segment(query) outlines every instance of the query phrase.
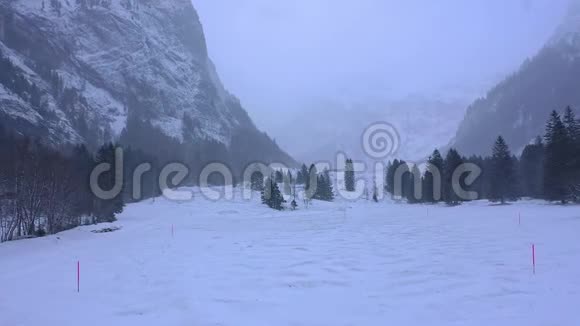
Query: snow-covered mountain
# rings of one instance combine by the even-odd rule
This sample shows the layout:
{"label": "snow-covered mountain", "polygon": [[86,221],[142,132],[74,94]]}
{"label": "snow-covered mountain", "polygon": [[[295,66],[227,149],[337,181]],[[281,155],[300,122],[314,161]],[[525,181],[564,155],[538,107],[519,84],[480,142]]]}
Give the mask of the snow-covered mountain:
{"label": "snow-covered mountain", "polygon": [[[396,153],[392,156],[412,161],[421,160],[430,154],[434,148],[447,142],[453,136],[467,105],[474,97],[465,95],[442,97],[423,95],[411,95],[398,98],[369,98],[356,101],[339,99],[313,101],[291,117],[284,119],[278,119],[279,125],[271,131],[276,136],[276,140],[299,161],[310,162],[321,160],[335,163],[337,153],[342,152],[357,160],[368,160],[372,158],[364,152],[363,137],[367,128],[385,122],[391,124],[396,130],[399,140]],[[286,132],[290,130],[296,130],[297,126],[301,132]]]}
{"label": "snow-covered mountain", "polygon": [[[166,135],[185,143],[205,139],[228,145],[240,131],[262,138],[268,137],[258,131],[238,100],[225,90],[208,55],[202,26],[190,0],[155,1],[151,0],[0,0],[0,121],[19,132],[42,137],[47,143],[55,144],[84,142],[96,145],[119,137],[132,116],[146,121]],[[283,160],[292,160],[269,139],[268,157]]]}
{"label": "snow-covered mountain", "polygon": [[544,133],[545,124],[552,110],[562,111],[568,106],[580,110],[580,1],[573,1],[564,20],[538,54],[524,63],[519,70],[489,91],[486,96],[475,101],[468,109],[466,115],[450,145],[458,148],[462,154],[488,154],[496,137],[502,134],[514,151],[518,152],[536,137]]}

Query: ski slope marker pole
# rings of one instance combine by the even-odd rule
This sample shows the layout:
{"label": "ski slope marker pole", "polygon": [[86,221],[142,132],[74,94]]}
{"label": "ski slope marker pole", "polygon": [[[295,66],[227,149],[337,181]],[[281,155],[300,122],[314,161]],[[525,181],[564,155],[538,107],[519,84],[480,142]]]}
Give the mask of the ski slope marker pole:
{"label": "ski slope marker pole", "polygon": [[536,268],[535,251],[535,244],[532,244],[532,257],[533,269],[533,273],[535,276]]}
{"label": "ski slope marker pole", "polygon": [[80,292],[80,261],[77,261],[77,292]]}

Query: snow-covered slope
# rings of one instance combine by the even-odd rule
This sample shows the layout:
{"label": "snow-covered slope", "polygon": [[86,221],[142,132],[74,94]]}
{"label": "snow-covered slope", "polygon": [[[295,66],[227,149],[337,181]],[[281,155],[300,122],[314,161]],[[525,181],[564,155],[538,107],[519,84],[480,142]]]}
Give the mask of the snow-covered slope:
{"label": "snow-covered slope", "polygon": [[562,111],[568,106],[580,110],[580,36],[580,1],[573,0],[566,16],[551,38],[536,56],[526,61],[519,70],[490,90],[485,97],[477,100],[468,108],[467,113],[450,145],[458,148],[462,154],[488,154],[497,136],[502,135],[514,151],[518,152],[537,137],[543,135],[546,123],[552,110]]}
{"label": "snow-covered slope", "polygon": [[[389,202],[375,203],[371,201],[322,203],[315,201],[310,208],[297,211],[276,212],[259,204],[258,198],[248,202],[241,200],[215,202],[204,199],[196,189],[194,201],[180,204],[160,199],[129,205],[115,225],[123,228],[111,233],[91,233],[107,225],[84,227],[44,238],[0,244],[0,324],[13,326],[58,325],[110,326],[263,325],[406,325],[537,326],[544,325],[575,326],[580,320],[576,310],[580,299],[580,248],[578,241],[580,213],[577,207],[554,206],[538,202],[521,202],[511,205],[497,206],[482,202],[468,203],[458,207],[396,204]],[[80,261],[80,294],[76,287],[76,261]],[[536,249],[536,274],[532,268],[532,243]]]}
{"label": "snow-covered slope", "polygon": [[138,117],[161,129],[164,134],[185,142],[203,138],[217,141],[228,145],[238,129],[258,131],[237,99],[224,89],[208,56],[203,30],[195,10],[189,0],[154,1],[150,0],[0,0],[0,57],[4,78],[0,78],[0,118],[19,132],[41,135],[44,140],[55,144],[84,141],[96,144],[118,137],[126,125],[128,116]]}

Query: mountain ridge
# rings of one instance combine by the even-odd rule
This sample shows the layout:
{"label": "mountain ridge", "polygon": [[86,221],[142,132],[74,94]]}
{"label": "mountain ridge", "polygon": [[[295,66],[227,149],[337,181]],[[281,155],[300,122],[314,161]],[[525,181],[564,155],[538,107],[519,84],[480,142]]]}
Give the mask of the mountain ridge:
{"label": "mountain ridge", "polygon": [[463,120],[449,146],[457,148],[461,153],[468,155],[476,155],[489,154],[494,140],[498,135],[502,135],[513,150],[519,152],[537,137],[543,135],[546,122],[551,111],[555,110],[561,112],[568,106],[578,110],[580,106],[580,94],[577,90],[580,80],[580,2],[575,1],[571,3],[566,16],[542,49],[534,56],[524,62],[519,69],[492,88],[485,96],[474,101],[468,108]]}
{"label": "mountain ridge", "polygon": [[[233,138],[241,132],[248,132],[257,137],[269,137],[259,132],[238,99],[225,89],[208,54],[204,33],[197,12],[189,0],[159,2],[148,0],[80,0],[72,1],[50,0],[1,0],[0,5],[0,62],[9,77],[0,78],[0,117],[18,132],[34,135],[53,145],[84,142],[96,148],[99,144],[118,139],[126,128],[128,119],[135,118],[146,121],[166,135],[183,143],[211,140],[230,146]],[[266,156],[285,161],[294,161],[270,139]]]}

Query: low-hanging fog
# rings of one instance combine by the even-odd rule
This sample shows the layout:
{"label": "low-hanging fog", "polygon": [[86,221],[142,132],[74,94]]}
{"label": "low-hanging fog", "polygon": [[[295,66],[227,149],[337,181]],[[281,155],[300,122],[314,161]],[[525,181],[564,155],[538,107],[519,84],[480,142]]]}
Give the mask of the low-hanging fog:
{"label": "low-hanging fog", "polygon": [[[387,0],[193,0],[205,29],[209,52],[227,88],[239,97],[259,128],[266,131],[299,160],[320,159],[324,152],[351,146],[358,140],[358,130],[373,120],[394,120],[409,150],[405,155],[419,157],[452,137],[466,107],[475,97],[485,94],[488,88],[514,70],[545,43],[559,23],[567,7],[567,0],[413,0],[407,1]],[[350,123],[357,132],[350,133],[345,130]],[[418,129],[433,131],[421,135]]]}

